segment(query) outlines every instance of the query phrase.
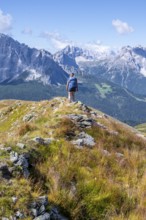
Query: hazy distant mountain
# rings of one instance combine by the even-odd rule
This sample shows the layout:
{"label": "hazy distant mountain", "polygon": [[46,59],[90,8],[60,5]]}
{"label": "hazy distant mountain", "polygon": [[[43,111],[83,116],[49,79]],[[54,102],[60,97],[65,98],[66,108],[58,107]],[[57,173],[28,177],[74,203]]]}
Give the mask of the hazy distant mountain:
{"label": "hazy distant mountain", "polygon": [[[133,48],[129,46],[121,48],[119,51],[109,51],[104,53],[100,51],[96,53],[90,50],[85,50],[75,47],[69,46],[54,55],[54,58],[62,68],[69,72],[73,70],[76,72],[82,71],[83,74],[93,74],[98,77],[102,77],[111,81],[123,87],[127,88],[135,93],[142,94],[146,94],[146,48],[141,47],[141,46]],[[68,62],[69,58],[72,62]]]}
{"label": "hazy distant mountain", "polygon": [[10,37],[6,35],[2,34],[0,34],[0,83],[13,83],[17,81],[18,82],[38,81],[43,83],[44,84],[62,84],[66,83],[67,73],[53,60],[53,56],[48,52],[44,50],[39,50],[32,48],[30,48],[24,44],[21,44]]}

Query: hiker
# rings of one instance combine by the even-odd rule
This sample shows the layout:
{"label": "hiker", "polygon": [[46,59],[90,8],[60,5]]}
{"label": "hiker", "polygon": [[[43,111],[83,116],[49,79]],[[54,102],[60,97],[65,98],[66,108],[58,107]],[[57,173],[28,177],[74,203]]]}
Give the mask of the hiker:
{"label": "hiker", "polygon": [[68,92],[68,96],[69,102],[74,102],[75,100],[75,92],[78,91],[78,84],[77,79],[74,75],[74,73],[71,73],[69,78],[67,82],[66,89]]}

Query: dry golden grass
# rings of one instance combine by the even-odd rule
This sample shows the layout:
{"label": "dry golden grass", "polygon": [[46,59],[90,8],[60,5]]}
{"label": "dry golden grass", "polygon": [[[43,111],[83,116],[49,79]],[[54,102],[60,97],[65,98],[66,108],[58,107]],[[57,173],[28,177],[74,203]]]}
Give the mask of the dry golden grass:
{"label": "dry golden grass", "polygon": [[19,127],[18,131],[18,135],[20,136],[24,136],[27,132],[33,131],[37,129],[37,126],[31,123],[24,123],[20,126],[22,127]]}
{"label": "dry golden grass", "polygon": [[62,118],[60,122],[57,124],[54,135],[55,137],[59,138],[68,137],[66,136],[70,137],[75,135],[75,132],[77,129],[76,125],[68,118],[64,117],[65,118]]}

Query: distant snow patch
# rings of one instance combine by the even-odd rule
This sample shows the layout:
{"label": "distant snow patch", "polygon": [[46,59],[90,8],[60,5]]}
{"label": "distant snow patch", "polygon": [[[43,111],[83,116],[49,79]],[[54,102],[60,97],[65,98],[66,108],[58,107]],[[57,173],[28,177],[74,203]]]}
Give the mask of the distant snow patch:
{"label": "distant snow patch", "polygon": [[50,76],[44,75],[42,76],[41,76],[40,80],[44,85],[48,85],[51,84]]}
{"label": "distant snow patch", "polygon": [[82,62],[93,61],[93,59],[88,59],[82,56],[79,56],[75,58],[76,63]]}
{"label": "distant snow patch", "polygon": [[142,67],[140,70],[140,73],[146,77],[146,67]]}
{"label": "distant snow patch", "polygon": [[28,69],[29,73],[30,71],[31,73],[26,79],[26,81],[36,80],[40,78],[41,76],[40,72],[38,72],[34,69]]}
{"label": "distant snow patch", "polygon": [[31,72],[27,78],[26,77],[26,81],[31,81],[36,80],[43,83],[45,85],[51,84],[50,77],[49,75],[46,75],[42,73],[37,71],[34,69],[26,69],[30,72]]}
{"label": "distant snow patch", "polygon": [[20,58],[19,57],[17,65],[20,66],[22,65],[22,62]]}

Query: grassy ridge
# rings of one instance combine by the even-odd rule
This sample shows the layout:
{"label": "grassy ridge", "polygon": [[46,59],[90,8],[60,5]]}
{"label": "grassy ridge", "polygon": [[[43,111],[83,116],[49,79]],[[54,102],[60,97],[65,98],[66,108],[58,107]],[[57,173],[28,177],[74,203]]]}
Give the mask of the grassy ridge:
{"label": "grassy ridge", "polygon": [[[96,112],[97,116],[93,116],[88,112],[85,111],[81,103],[69,104],[65,98],[56,98],[49,101],[36,102],[20,101],[0,101],[0,113],[1,117],[0,124],[0,142],[6,147],[11,146],[12,150],[20,154],[27,153],[30,155],[30,161],[32,165],[29,169],[31,174],[28,179],[24,179],[18,167],[10,181],[11,183],[1,177],[1,181],[0,190],[1,194],[0,201],[0,216],[9,217],[15,214],[16,210],[19,210],[25,214],[25,219],[32,219],[28,205],[31,202],[35,200],[38,196],[47,195],[49,200],[48,211],[51,205],[56,205],[67,218],[75,220],[89,219],[96,220],[117,220],[145,220],[145,204],[146,198],[145,194],[146,182],[146,153],[145,148],[146,144],[145,140],[137,136],[133,129],[107,116],[104,116],[103,113],[90,108],[90,110]],[[82,129],[70,119],[64,116],[70,114],[85,115],[88,117],[93,117],[96,122],[106,127],[107,129],[94,125],[90,128],[86,128]],[[96,142],[95,146],[91,149],[85,146],[81,149],[76,148],[72,143],[73,137],[79,134],[82,130],[92,136]],[[32,139],[37,136],[44,138],[53,138],[52,144],[44,145],[35,143]],[[13,163],[9,161],[9,152],[0,149],[0,156],[1,162],[6,163],[11,167]],[[24,143],[27,147],[22,149],[17,146],[18,141]],[[15,203],[11,200],[14,196],[18,198]],[[30,114],[32,118],[28,121]]]}
{"label": "grassy ridge", "polygon": [[[85,76],[78,76],[79,80],[79,91],[76,95],[77,100],[80,100],[87,105],[91,106],[104,112],[124,122],[133,126],[141,123],[145,123],[146,115],[146,110],[145,112],[146,104],[145,97],[136,96],[129,91],[118,86],[112,83],[102,79],[98,79],[93,76],[89,76],[83,77]],[[59,96],[67,97],[67,93],[66,90],[65,85],[61,85],[57,86],[53,85],[49,86],[36,82],[22,83],[19,82],[14,84],[0,85],[0,100],[7,99],[16,99],[36,101],[51,99],[51,98]]]}

